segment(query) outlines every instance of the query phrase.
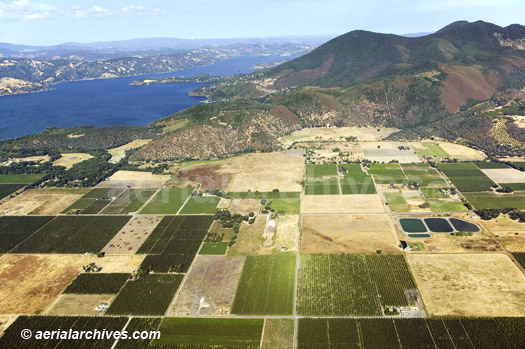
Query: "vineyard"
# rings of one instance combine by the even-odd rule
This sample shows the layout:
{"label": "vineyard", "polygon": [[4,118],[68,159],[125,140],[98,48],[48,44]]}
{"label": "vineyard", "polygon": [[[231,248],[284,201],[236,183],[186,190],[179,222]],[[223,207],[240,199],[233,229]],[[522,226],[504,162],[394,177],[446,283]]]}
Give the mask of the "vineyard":
{"label": "vineyard", "polygon": [[155,192],[157,190],[151,189],[127,189],[114,200],[106,207],[104,209],[100,214],[126,214],[137,211]]}
{"label": "vineyard", "polygon": [[160,340],[154,340],[152,344],[157,345],[173,345],[169,348],[182,348],[226,348],[240,347],[245,348],[248,346],[258,347],[261,339],[264,321],[263,319],[229,319],[207,318],[164,318],[159,329],[162,333]]}
{"label": "vineyard", "polygon": [[490,191],[491,186],[497,185],[489,178],[473,163],[443,163],[438,165],[439,169],[443,172],[456,187],[459,190],[463,192]]}
{"label": "vineyard", "polygon": [[525,344],[525,318],[480,318],[458,319],[427,319],[417,318],[395,319],[306,319],[299,319],[298,338],[298,348],[304,349],[325,348],[348,348],[353,347],[376,348],[394,347],[413,348],[523,348]]}
{"label": "vineyard", "polygon": [[292,313],[293,307],[294,278],[295,274],[295,256],[291,255],[283,256],[248,256],[243,269],[235,297],[232,308],[232,313],[245,315],[249,314],[256,315],[287,315]]}
{"label": "vineyard", "polygon": [[327,315],[332,316],[355,315],[381,315],[381,305],[409,305],[404,295],[405,290],[415,288],[415,284],[403,256],[397,255],[302,255],[298,283],[298,300],[297,309],[299,314],[306,315]]}
{"label": "vineyard", "polygon": [[161,274],[151,274],[136,280],[128,281],[113,302],[107,311],[107,314],[120,315],[163,315],[168,307],[183,278],[183,275]]}
{"label": "vineyard", "polygon": [[[34,335],[38,331],[66,330],[79,331],[92,331],[94,330],[119,331],[123,329],[128,319],[125,317],[68,317],[46,316],[20,316],[6,331],[0,339],[0,348],[72,348],[76,349],[85,348],[111,348],[116,339],[103,339],[99,340],[95,339],[72,340],[58,339],[35,339]],[[31,339],[21,339],[21,331],[24,329],[30,329],[33,334]]]}
{"label": "vineyard", "polygon": [[85,273],[78,275],[76,279],[67,287],[64,293],[87,294],[113,294],[118,293],[129,277],[129,274],[122,273],[106,274]]}
{"label": "vineyard", "polygon": [[213,220],[213,216],[173,216],[163,218],[149,237],[139,249],[137,253],[148,253],[141,266],[142,269],[149,269],[155,272],[186,272],[198,251],[205,236]]}
{"label": "vineyard", "polygon": [[18,244],[28,238],[32,234],[50,221],[55,217],[49,216],[4,216],[0,218],[0,253],[6,253]]}
{"label": "vineyard", "polygon": [[[162,318],[132,318],[129,322],[125,328],[129,335],[135,331],[153,331],[157,330],[161,322]],[[117,349],[145,349],[149,346],[150,340],[136,339],[138,340],[119,340],[114,348]]]}
{"label": "vineyard", "polygon": [[75,253],[96,252],[100,251],[115,234],[130,220],[131,216],[58,216],[24,241],[15,248],[12,252],[19,253]]}
{"label": "vineyard", "polygon": [[0,184],[0,199],[2,199],[7,196],[12,194],[18,190],[19,189],[25,186],[24,184]]}
{"label": "vineyard", "polygon": [[523,268],[525,268],[525,253],[514,252],[516,253],[512,253],[512,254],[516,260],[520,263]]}

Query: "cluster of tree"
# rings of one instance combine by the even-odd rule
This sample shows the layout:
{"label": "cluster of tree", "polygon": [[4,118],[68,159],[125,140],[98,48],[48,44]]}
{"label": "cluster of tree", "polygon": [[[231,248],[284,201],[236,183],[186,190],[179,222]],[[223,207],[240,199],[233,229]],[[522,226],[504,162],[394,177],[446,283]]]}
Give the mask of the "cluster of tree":
{"label": "cluster of tree", "polygon": [[496,190],[496,192],[503,193],[512,193],[513,191],[513,189],[512,188],[507,186],[508,187],[501,188],[503,187],[498,187]]}
{"label": "cluster of tree", "polygon": [[238,234],[240,226],[243,221],[249,222],[247,221],[253,222],[253,219],[249,218],[254,216],[247,216],[239,214],[231,214],[230,210],[224,209],[219,209],[215,215],[215,219],[220,220],[222,228],[232,228],[235,234]]}
{"label": "cluster of tree", "polygon": [[518,219],[524,222],[523,218],[525,218],[525,213],[521,212],[515,208],[504,208],[502,209],[485,209],[474,211],[484,220],[488,220],[499,217],[501,213],[505,214],[509,214],[510,219]]}

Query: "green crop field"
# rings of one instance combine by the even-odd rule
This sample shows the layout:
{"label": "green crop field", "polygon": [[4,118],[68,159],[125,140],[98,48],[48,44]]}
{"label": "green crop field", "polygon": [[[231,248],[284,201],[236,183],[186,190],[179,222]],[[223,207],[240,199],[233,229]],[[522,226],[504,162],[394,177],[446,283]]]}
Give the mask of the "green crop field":
{"label": "green crop field", "polygon": [[511,188],[515,191],[525,191],[525,183],[500,183],[500,186],[504,188],[506,187],[510,187]]}
{"label": "green crop field", "polygon": [[[403,256],[394,255],[302,255],[299,273],[297,310],[300,315],[322,315],[333,316],[356,315],[381,315],[380,305],[404,305],[408,304],[403,292],[407,289],[414,289],[415,285]],[[377,292],[382,298],[380,303]]]}
{"label": "green crop field", "polygon": [[474,162],[475,165],[480,169],[495,169],[508,168],[510,167],[503,163],[489,162]]}
{"label": "green crop field", "polygon": [[44,176],[41,174],[0,174],[0,184],[31,184],[41,179]]}
{"label": "green crop field", "polygon": [[422,142],[418,144],[424,145],[424,149],[416,149],[416,154],[422,156],[433,156],[443,158],[447,158],[451,156],[437,144],[436,143],[426,142]]}
{"label": "green crop field", "polygon": [[461,192],[491,191],[490,187],[496,184],[489,178],[473,163],[443,163],[438,165],[439,168]]}
{"label": "green crop field", "polygon": [[55,217],[49,216],[4,216],[0,218],[0,253],[5,253],[26,239],[32,234],[50,221]]}
{"label": "green crop field", "polygon": [[120,273],[85,273],[77,276],[77,277],[66,289],[63,293],[88,294],[117,294],[122,287],[129,278],[130,274]]}
{"label": "green crop field", "polygon": [[278,348],[289,349],[293,348],[294,334],[294,323],[293,319],[283,319],[265,318],[263,338],[262,342],[261,349],[271,349]]}
{"label": "green crop field", "polygon": [[464,195],[467,200],[472,204],[474,208],[479,209],[495,208],[493,209],[513,208],[524,210],[525,208],[525,192],[516,192],[509,194],[503,194],[488,192],[481,192],[477,193],[465,193]]}
{"label": "green crop field", "polygon": [[61,213],[65,214],[71,211],[81,211],[87,208],[91,205],[96,201],[96,199],[88,198],[80,198]]}
{"label": "green crop field", "polygon": [[[447,198],[451,197],[447,194],[439,192],[439,188],[421,188],[421,191],[423,195],[426,199],[434,199]],[[441,189],[445,189],[447,188],[443,188]]]}
{"label": "green crop field", "polygon": [[330,179],[326,180],[307,181],[305,187],[305,195],[335,195],[339,194],[339,181],[336,179]]}
{"label": "green crop field", "polygon": [[101,213],[104,214],[127,214],[131,212],[134,212],[141,208],[146,201],[154,194],[156,190],[152,189],[128,189],[123,192],[110,203]]}
{"label": "green crop field", "polygon": [[[39,332],[43,334],[46,331],[58,330],[67,331],[71,330],[79,334],[80,331],[92,331],[97,330],[101,332],[105,330],[109,332],[117,331],[121,331],[128,321],[127,317],[64,316],[20,316],[16,320],[5,332],[0,339],[0,348],[86,348],[109,349],[115,344],[115,338],[95,339],[71,339],[59,338],[49,339],[41,338],[39,340],[35,334]],[[33,332],[31,338],[27,339],[22,338],[20,334],[23,329],[28,329]]]}
{"label": "green crop field", "polygon": [[346,172],[341,180],[341,184],[342,194],[375,194],[376,190],[371,176],[362,171],[360,164],[345,164],[343,165],[337,165],[340,167],[346,169]]}
{"label": "green crop field", "polygon": [[466,206],[461,202],[455,201],[451,201],[439,200],[437,201],[428,201],[429,204],[432,211],[433,212],[467,212],[468,210]]}
{"label": "green crop field", "polygon": [[1,199],[10,195],[17,191],[19,189],[25,186],[24,184],[0,184],[0,199]]}
{"label": "green crop field", "polygon": [[337,165],[331,164],[327,164],[323,165],[307,165],[306,170],[306,177],[309,178],[318,178],[326,176],[337,176]]}
{"label": "green crop field", "polygon": [[[111,201],[107,199],[98,199],[94,201],[93,200],[92,204],[87,207],[80,212],[82,214],[97,214],[102,211],[105,207],[109,205]],[[120,212],[115,212],[116,215]]]}
{"label": "green crop field", "polygon": [[404,197],[401,193],[387,192],[384,195],[387,201],[388,205],[393,212],[409,212],[410,208],[406,201]]}
{"label": "green crop field", "polygon": [[264,319],[231,319],[209,318],[164,318],[160,326],[161,338],[152,342],[155,346],[156,344],[175,345],[180,348],[198,348],[198,346],[206,346],[203,348],[220,348],[233,346],[237,348],[248,346],[258,347],[260,343],[264,324]]}
{"label": "green crop field", "polygon": [[165,216],[136,253],[143,254],[149,254],[142,263],[141,268],[146,269],[151,269],[156,272],[166,272],[170,271],[186,272],[198,251],[207,232],[213,221],[214,217],[207,215],[201,215],[197,216]]}
{"label": "green crop field", "polygon": [[72,253],[99,252],[124,225],[130,220],[131,216],[58,216],[24,241],[15,248],[12,252],[21,253]]}
{"label": "green crop field", "polygon": [[[162,320],[161,318],[139,318],[133,317],[126,326],[125,329],[128,333],[132,333],[135,331],[156,331],[159,327]],[[114,348],[117,349],[147,349],[151,341],[150,339],[134,339],[132,340],[119,340]]]}
{"label": "green crop field", "polygon": [[232,308],[232,314],[251,315],[288,315],[292,314],[295,271],[295,256],[291,255],[283,255],[279,256],[248,256],[245,263],[234,300]]}
{"label": "green crop field", "polygon": [[116,315],[163,315],[168,307],[179,286],[183,279],[183,275],[179,274],[150,274],[139,279],[126,282],[124,287],[111,304],[106,313]]}
{"label": "green crop field", "polygon": [[426,319],[418,318],[386,319],[299,319],[298,336],[298,348],[310,349],[317,348],[356,348],[360,347],[369,348],[467,348],[522,348],[525,344],[525,338],[522,333],[525,323],[525,318],[479,318],[457,319]]}
{"label": "green crop field", "polygon": [[229,242],[219,242],[215,243],[209,242],[205,242],[202,246],[199,252],[200,255],[225,255],[229,244]]}
{"label": "green crop field", "polygon": [[217,206],[220,200],[220,197],[214,196],[204,196],[200,197],[194,196],[189,199],[186,203],[182,209],[180,213],[183,214],[214,214],[217,210]]}
{"label": "green crop field", "polygon": [[176,214],[193,191],[194,187],[186,187],[184,188],[162,188],[148,204],[146,207],[141,210],[140,214]]}
{"label": "green crop field", "polygon": [[403,164],[401,165],[409,183],[413,182],[417,182],[418,186],[422,187],[441,188],[448,187],[448,185],[438,172],[427,164]]}
{"label": "green crop field", "polygon": [[399,164],[371,164],[368,173],[372,175],[377,183],[383,184],[387,184],[391,183],[393,184],[398,183],[402,183],[407,182],[407,178],[403,172]]}

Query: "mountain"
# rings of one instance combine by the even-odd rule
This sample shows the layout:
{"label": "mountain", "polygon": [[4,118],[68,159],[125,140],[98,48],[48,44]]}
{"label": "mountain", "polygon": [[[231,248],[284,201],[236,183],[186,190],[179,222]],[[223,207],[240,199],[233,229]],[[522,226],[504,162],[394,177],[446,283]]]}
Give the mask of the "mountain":
{"label": "mountain", "polygon": [[[461,140],[492,153],[516,154],[521,153],[524,135],[505,115],[509,112],[525,113],[525,93],[521,92],[525,84],[525,27],[515,24],[505,28],[481,21],[473,22],[460,21],[451,24],[432,34],[418,37],[409,37],[356,30],[333,39],[305,55],[261,72],[196,90],[193,94],[208,96],[214,105],[196,106],[159,121],[155,125],[163,127],[185,119],[186,126],[165,134],[162,138],[152,142],[134,156],[138,159],[165,160],[181,159],[190,154],[192,158],[215,157],[244,151],[274,149],[280,146],[277,137],[303,127],[371,125],[402,128],[401,132],[391,137],[399,139],[436,136],[452,140]],[[224,147],[221,141],[229,130],[236,134],[238,142],[228,140],[234,146]],[[279,125],[279,132],[272,131],[274,125]],[[203,143],[189,141],[202,138]]]}

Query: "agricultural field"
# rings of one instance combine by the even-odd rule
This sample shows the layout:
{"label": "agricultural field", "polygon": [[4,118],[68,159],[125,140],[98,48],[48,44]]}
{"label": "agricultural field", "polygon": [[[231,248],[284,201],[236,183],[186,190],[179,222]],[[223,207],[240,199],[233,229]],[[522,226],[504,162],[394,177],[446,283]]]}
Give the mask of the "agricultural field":
{"label": "agricultural field", "polygon": [[130,219],[130,216],[58,216],[49,223],[21,243],[13,249],[13,253],[72,253],[99,252]]}
{"label": "agricultural field", "polygon": [[[421,162],[420,158],[412,148],[409,142],[364,142],[360,143],[364,156],[364,158],[373,162],[383,163],[387,163],[393,160],[395,160],[401,163],[414,163]],[[399,147],[409,148],[402,150]]]}
{"label": "agricultural field", "polygon": [[387,202],[388,206],[392,212],[410,212],[410,207],[407,202],[403,194],[400,190],[393,191],[389,191],[383,190],[383,195],[384,195]]}
{"label": "agricultural field", "polygon": [[0,174],[0,184],[31,184],[39,180],[44,176],[40,174]]}
{"label": "agricultural field", "polygon": [[306,182],[305,189],[305,195],[336,195],[340,194],[340,185],[338,179],[327,179],[325,180],[310,180]]}
{"label": "agricultural field", "polygon": [[512,220],[506,215],[500,215],[499,217],[488,221],[483,221],[482,225],[492,233],[499,244],[509,251],[516,252],[525,252],[525,224]]}
{"label": "agricultural field", "polygon": [[513,253],[514,258],[520,263],[523,268],[525,268],[525,253],[521,252],[519,253]]}
{"label": "agricultural field", "polygon": [[401,166],[405,175],[408,179],[408,183],[417,182],[419,187],[434,188],[448,188],[448,185],[438,172],[433,168],[429,165],[425,163],[426,164],[402,164]]}
{"label": "agricultural field", "polygon": [[525,276],[505,254],[408,254],[408,261],[429,314],[436,316],[522,316],[525,312]]}
{"label": "agricultural field", "polygon": [[515,169],[511,168],[489,168],[480,170],[494,182],[500,184],[502,183],[515,184],[525,183],[525,173]]}
{"label": "agricultural field", "polygon": [[176,214],[180,209],[191,194],[195,188],[192,187],[186,187],[182,188],[162,188],[146,206],[141,210],[140,214]]}
{"label": "agricultural field", "polygon": [[[129,333],[136,331],[156,331],[160,325],[162,318],[135,318],[130,319],[129,323],[126,325],[125,330]],[[138,339],[136,340],[119,340],[114,348],[117,349],[133,349],[140,348],[147,349],[151,341],[150,339]]]}
{"label": "agricultural field", "polygon": [[258,215],[253,224],[242,223],[240,229],[238,236],[234,245],[231,246],[228,250],[228,256],[245,256],[259,253],[262,248],[262,238],[266,228],[267,215]]}
{"label": "agricultural field", "polygon": [[109,161],[109,162],[113,163],[117,163],[122,159],[126,156],[125,155],[126,151],[132,149],[139,148],[147,144],[152,140],[149,139],[137,139],[118,147],[114,148],[108,149],[108,151],[112,156]]}
{"label": "agricultural field", "polygon": [[82,273],[65,289],[64,293],[81,294],[117,294],[128,279],[129,279],[130,275],[125,273]]}
{"label": "agricultural field", "polygon": [[229,244],[229,242],[204,242],[199,252],[200,255],[225,255],[227,251]]}
{"label": "agricultural field", "polygon": [[11,325],[0,339],[0,347],[5,348],[42,348],[46,347],[55,348],[92,348],[111,349],[116,339],[85,339],[81,340],[51,339],[37,339],[34,335],[29,339],[23,339],[20,334],[23,329],[31,329],[32,333],[43,332],[47,330],[71,330],[78,333],[81,331],[91,331],[104,329],[108,331],[121,331],[129,319],[125,317],[98,317],[88,316],[84,317],[80,316],[21,316]]}
{"label": "agricultural field", "polygon": [[139,171],[131,171],[119,170],[110,177],[97,185],[97,188],[158,188],[162,186],[166,181],[170,179],[170,175],[158,175],[147,172]]}
{"label": "agricultural field", "polygon": [[229,207],[229,211],[233,213],[246,214],[250,212],[258,213],[260,209],[263,201],[265,206],[268,205],[276,212],[280,212],[284,214],[297,214],[300,212],[301,192],[238,192],[236,193],[228,193],[232,198]]}
{"label": "agricultural field", "polygon": [[106,314],[119,315],[163,315],[167,309],[174,295],[183,279],[183,275],[179,274],[150,274],[137,280],[131,280],[127,281],[124,287],[111,304]]}
{"label": "agricultural field", "polygon": [[428,201],[429,205],[432,212],[467,212],[468,210],[466,206],[461,201],[441,200],[436,200],[434,201]]}
{"label": "agricultural field", "polygon": [[234,314],[249,315],[291,315],[293,308],[293,300],[295,269],[295,256],[291,255],[285,255],[281,256],[247,256],[232,307],[231,312]]}
{"label": "agricultural field", "polygon": [[451,347],[460,348],[470,347],[475,348],[517,348],[525,345],[521,331],[525,322],[524,318],[482,318],[460,319],[423,319],[419,318],[385,319],[300,319],[298,331],[298,348],[302,349],[321,348],[351,348],[355,347],[376,348],[435,348],[447,348]]}
{"label": "agricultural field", "polygon": [[508,208],[514,208],[522,210],[525,209],[525,192],[515,192],[508,194],[497,193],[491,192],[480,192],[478,193],[464,193],[465,198],[471,203],[473,207],[479,210],[487,208],[501,209]]}
{"label": "agricultural field", "polygon": [[217,210],[217,206],[220,200],[220,197],[214,196],[192,196],[184,205],[180,213],[181,214],[214,214]]}
{"label": "agricultural field", "polygon": [[266,252],[281,253],[282,249],[287,252],[292,251],[297,251],[297,242],[299,231],[299,215],[283,215],[285,216],[280,216],[275,219],[276,223],[276,229],[274,233],[273,242],[273,246],[269,248],[263,248],[263,253]]}
{"label": "agricultural field", "polygon": [[368,173],[372,175],[378,184],[399,184],[406,183],[408,180],[399,164],[371,164]]}
{"label": "agricultural field", "polygon": [[168,216],[163,219],[136,253],[144,253],[148,254],[142,264],[142,269],[148,269],[158,272],[167,272],[171,271],[186,272],[191,264],[196,254],[199,250],[203,240],[213,220],[213,216]]}
{"label": "agricultural field", "polygon": [[159,223],[161,219],[160,217],[147,215],[139,215],[134,217],[120,229],[118,233],[110,240],[102,250],[107,254],[135,254],[143,243],[150,235]]}
{"label": "agricultural field", "polygon": [[0,184],[0,199],[2,199],[14,193],[25,186],[24,184]]}
{"label": "agricultural field", "polygon": [[353,195],[304,195],[301,202],[303,214],[320,214],[327,213],[346,214],[369,213],[383,213],[386,212],[378,194],[355,194]]}
{"label": "agricultural field", "polygon": [[72,315],[93,316],[97,316],[101,312],[95,309],[100,303],[110,303],[113,298],[114,298],[115,294],[61,294],[51,306],[45,311],[45,315],[74,316]]}
{"label": "agricultural field", "polygon": [[330,316],[359,315],[372,316],[381,314],[381,306],[390,305],[409,305],[404,293],[407,290],[416,288],[408,267],[403,256],[399,255],[355,255],[343,254],[341,255],[301,255],[301,263],[299,271],[297,310],[300,315],[323,315]]}
{"label": "agricultural field", "polygon": [[[245,257],[203,256],[198,256],[179,293],[176,298],[172,308],[168,310],[168,316],[187,316],[206,315],[221,316],[230,314],[231,307],[245,261]],[[199,311],[200,298],[204,296],[205,304]]]}
{"label": "agricultural field", "polygon": [[271,349],[275,348],[286,349],[293,349],[294,323],[292,319],[277,319],[267,318],[265,320],[262,344],[260,349]]}
{"label": "agricultural field", "polygon": [[495,162],[481,161],[477,161],[479,162],[474,162],[474,163],[478,168],[482,170],[487,169],[507,169],[509,168],[506,164],[502,163]]}
{"label": "agricultural field", "polygon": [[91,262],[93,258],[88,256],[68,255],[16,255],[8,254],[0,257],[0,280],[2,280],[2,287],[0,287],[0,314],[30,314],[43,312],[64,289],[82,270],[82,266]]}
{"label": "agricultural field", "polygon": [[66,168],[67,169],[71,168],[74,165],[94,157],[92,155],[85,153],[61,153],[61,157],[53,162],[54,167],[55,166],[62,166]]}
{"label": "agricultural field", "polygon": [[257,198],[232,198],[230,204],[222,208],[226,208],[233,214],[237,214],[246,215],[251,212],[258,213],[261,207],[261,199]]}
{"label": "agricultural field", "polygon": [[338,167],[344,171],[344,177],[340,179],[341,187],[341,194],[375,194],[376,192],[372,177],[364,172],[359,164],[345,164],[343,165],[338,165]]}
{"label": "agricultural field", "polygon": [[438,165],[439,168],[461,192],[469,192],[490,191],[492,186],[496,184],[489,178],[473,163],[443,163]]}
{"label": "agricultural field", "polygon": [[322,179],[325,177],[337,177],[338,175],[337,165],[333,164],[325,164],[323,165],[306,165],[306,176],[307,180],[310,179]]}
{"label": "agricultural field", "polygon": [[156,191],[156,189],[127,189],[124,191],[113,200],[99,213],[104,214],[127,214],[135,212],[139,210],[149,199]]}
{"label": "agricultural field", "polygon": [[52,220],[54,216],[0,216],[0,253],[5,253],[27,238],[36,231]]}
{"label": "agricultural field", "polygon": [[254,348],[259,346],[261,339],[264,323],[264,319],[235,319],[191,318],[164,318],[161,323],[159,329],[162,335],[160,339],[152,341],[152,345],[175,345],[181,348]]}
{"label": "agricultural field", "polygon": [[461,145],[453,143],[447,142],[440,142],[439,145],[445,152],[449,154],[449,158],[454,159],[461,161],[476,161],[483,160],[487,157],[483,152]]}
{"label": "agricultural field", "polygon": [[0,214],[11,215],[25,215],[29,214],[34,215],[52,215],[60,213],[80,198],[86,193],[86,189],[61,189],[63,188],[51,189],[46,188],[44,189],[30,189],[15,197],[1,205],[0,206]]}
{"label": "agricultural field", "polygon": [[333,215],[327,216],[323,215],[317,216],[313,215],[303,216],[302,228],[301,251],[302,254],[327,254],[350,253],[376,253],[377,250],[382,250],[383,253],[401,253],[398,247],[386,215],[375,216],[367,215],[356,216],[348,215]]}
{"label": "agricultural field", "polygon": [[436,143],[432,142],[415,142],[410,144],[415,150],[417,155],[421,156],[432,157],[443,158],[447,158],[451,156]]}

